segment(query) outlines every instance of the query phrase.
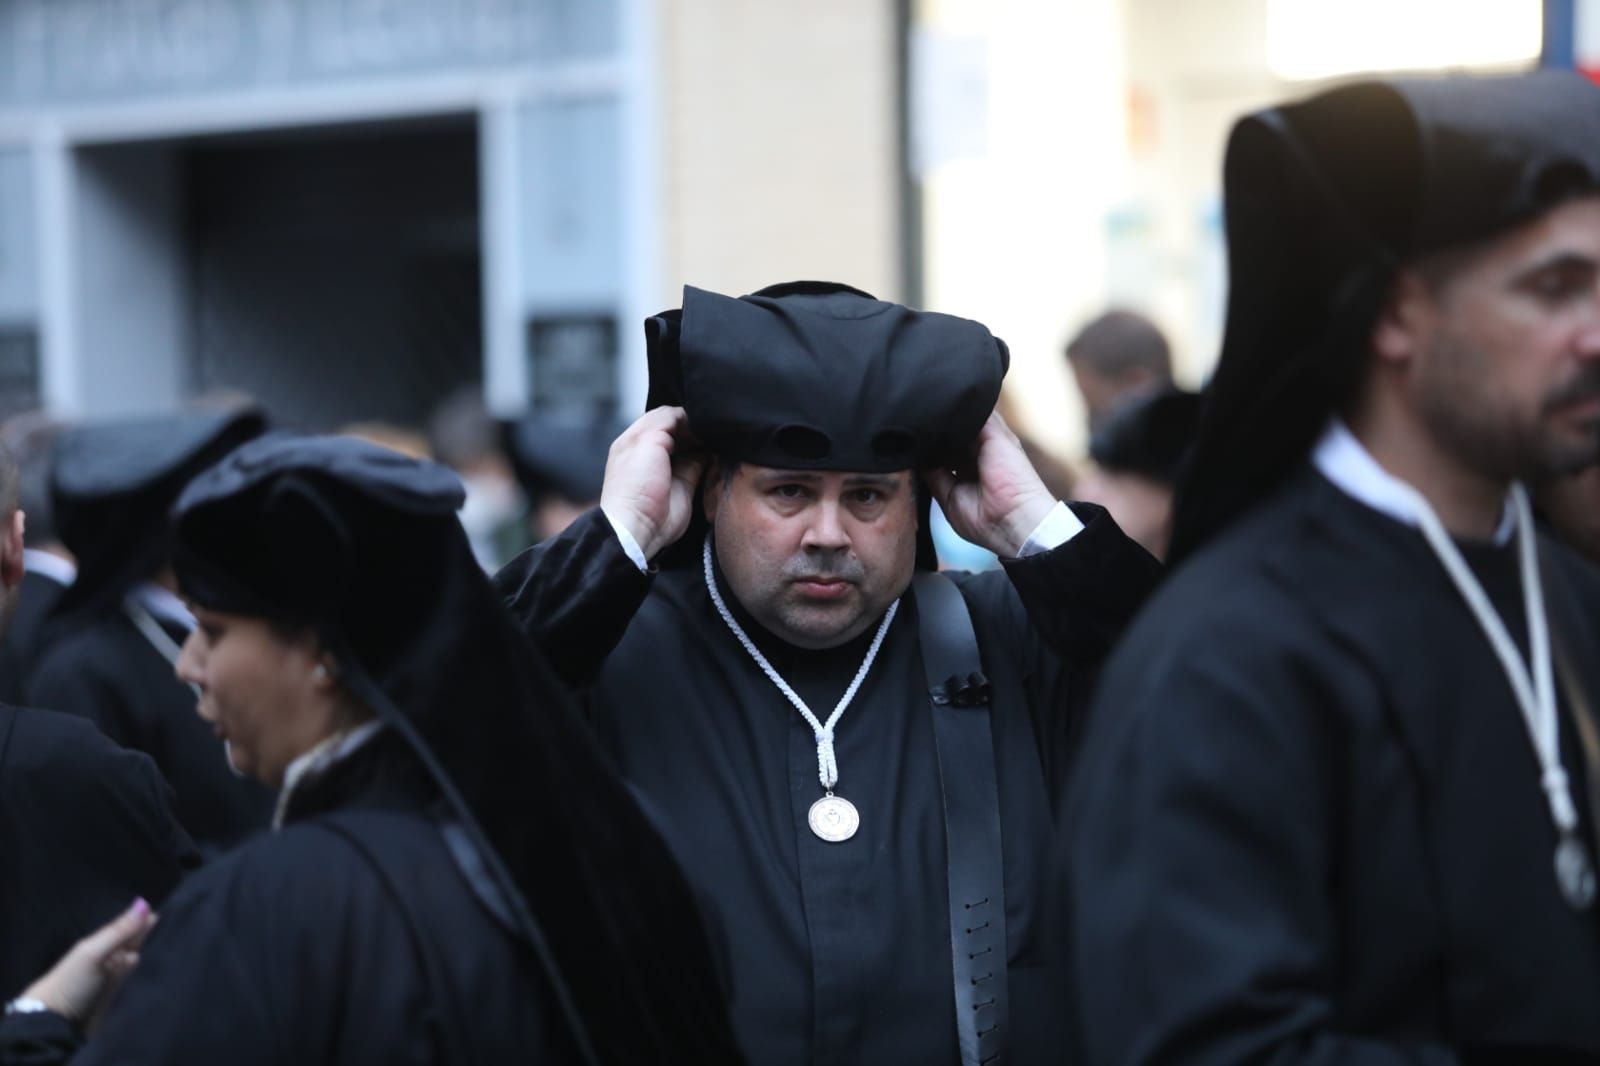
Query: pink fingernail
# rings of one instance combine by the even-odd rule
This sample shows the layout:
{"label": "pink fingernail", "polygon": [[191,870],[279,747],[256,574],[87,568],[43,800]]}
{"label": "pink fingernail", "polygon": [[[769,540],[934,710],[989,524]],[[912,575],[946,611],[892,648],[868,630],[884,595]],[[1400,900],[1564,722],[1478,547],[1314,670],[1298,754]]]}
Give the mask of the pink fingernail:
{"label": "pink fingernail", "polygon": [[144,898],[140,897],[134,901],[131,909],[142,918],[150,912],[150,906]]}

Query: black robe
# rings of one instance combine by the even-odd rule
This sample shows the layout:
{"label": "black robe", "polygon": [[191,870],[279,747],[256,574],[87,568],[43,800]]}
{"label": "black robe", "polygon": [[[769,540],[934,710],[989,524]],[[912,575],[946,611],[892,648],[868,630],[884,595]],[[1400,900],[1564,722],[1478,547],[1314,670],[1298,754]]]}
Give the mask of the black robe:
{"label": "black robe", "polygon": [[[91,719],[112,741],[150,755],[174,789],[179,820],[206,851],[221,851],[266,825],[271,813],[271,793],[256,781],[236,776],[228,766],[223,745],[196,713],[195,693],[176,678],[173,666],[119,610],[96,615],[53,621],[43,653],[30,675],[28,702],[35,706],[72,713]],[[169,626],[169,635],[180,646],[186,634]]]}
{"label": "black robe", "polygon": [[184,872],[198,864],[198,853],[173,816],[170,790],[148,757],[116,747],[86,722],[67,716],[0,705],[0,999],[9,999],[50,968],[80,938],[101,926],[141,896],[159,906]]}
{"label": "black robe", "polygon": [[[531,954],[496,915],[498,895],[468,876],[447,837],[430,788],[397,738],[381,733],[293,796],[289,824],[280,832],[263,834],[192,876],[170,900],[129,978],[95,1036],[70,1060],[77,1066],[108,1064],[228,1063],[232,1066],[399,1066],[445,1062],[557,1063],[575,1061],[563,1026]],[[79,1044],[69,1027],[56,1016],[24,1016],[0,1024],[0,1065],[65,1063]],[[329,825],[337,822],[380,858],[377,865]]]}
{"label": "black robe", "polygon": [[[1499,660],[1421,533],[1359,503],[1307,467],[1286,488],[1184,566],[1151,603],[1111,661],[1093,710],[1065,826],[1066,937],[1085,1062],[1100,1066],[1152,1064],[1364,1064],[1583,1061],[1600,1059],[1600,911],[1574,912],[1559,895],[1551,861],[1557,843],[1530,740]],[[1547,539],[1540,548],[1552,627],[1566,641],[1589,693],[1600,693],[1600,579]],[[1515,547],[1464,544],[1463,551],[1519,643],[1527,641]],[[1563,756],[1591,848],[1595,837],[1582,753],[1564,698]]]}
{"label": "black robe", "polygon": [[28,569],[14,595],[16,602],[0,643],[0,703],[26,704],[27,683],[41,650],[41,634],[47,617],[67,587],[49,575]]}
{"label": "black robe", "polygon": [[[521,555],[496,578],[514,613],[567,681],[582,690],[600,736],[651,812],[705,908],[708,928],[728,974],[735,1031],[749,1060],[758,1063],[957,1063],[942,804],[914,595],[908,594],[865,681],[837,727],[838,794],[853,802],[862,816],[858,835],[841,845],[822,842],[807,828],[807,809],[821,796],[813,732],[744,651],[715,611],[698,569],[644,575],[628,560],[604,515],[596,508],[563,534]],[[1061,547],[982,575],[955,575],[971,611],[992,693],[992,726],[1000,787],[1014,1063],[1054,1060],[1059,995],[1042,963],[1037,931],[1039,887],[1077,721],[1101,658],[1156,578],[1159,567],[1098,508],[1080,508],[1088,527]],[[744,618],[775,667],[825,719],[860,666],[871,632],[846,647],[820,653],[787,647]]]}

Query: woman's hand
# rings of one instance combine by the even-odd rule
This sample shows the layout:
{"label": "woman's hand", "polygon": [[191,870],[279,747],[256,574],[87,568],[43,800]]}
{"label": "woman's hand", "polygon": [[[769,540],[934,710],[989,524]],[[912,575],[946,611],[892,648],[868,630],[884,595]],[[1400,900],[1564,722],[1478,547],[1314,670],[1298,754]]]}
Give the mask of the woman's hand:
{"label": "woman's hand", "polygon": [[23,994],[23,998],[34,998],[86,1031],[92,1030],[98,1022],[100,1013],[123,978],[137,965],[139,950],[157,919],[147,902],[140,897],[118,917],[77,942],[50,971],[36,981]]}

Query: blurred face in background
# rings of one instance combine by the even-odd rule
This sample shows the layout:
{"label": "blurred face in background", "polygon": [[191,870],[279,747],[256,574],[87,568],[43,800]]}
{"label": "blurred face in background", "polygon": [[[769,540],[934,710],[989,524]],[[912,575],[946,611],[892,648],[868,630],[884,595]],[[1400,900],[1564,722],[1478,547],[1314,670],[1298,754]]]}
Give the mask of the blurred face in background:
{"label": "blurred face in background", "polygon": [[1108,416],[1125,403],[1156,391],[1167,382],[1143,367],[1134,367],[1116,375],[1105,373],[1097,369],[1084,360],[1069,358],[1069,364],[1085,407],[1090,433],[1100,430]]}
{"label": "blurred face in background", "polygon": [[530,535],[536,543],[558,535],[591,508],[598,505],[599,500],[587,501],[575,501],[555,493],[543,493],[536,498],[530,512]]}

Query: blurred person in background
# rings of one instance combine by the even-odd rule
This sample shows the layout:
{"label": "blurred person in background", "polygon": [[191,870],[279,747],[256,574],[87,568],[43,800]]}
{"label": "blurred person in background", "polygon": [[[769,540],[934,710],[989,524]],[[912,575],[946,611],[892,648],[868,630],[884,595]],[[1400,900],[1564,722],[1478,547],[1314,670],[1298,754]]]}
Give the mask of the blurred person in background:
{"label": "blurred person in background", "polygon": [[51,493],[60,537],[78,560],[78,577],[49,615],[26,695],[29,705],[86,716],[115,742],[150,755],[174,789],[180,822],[204,849],[222,849],[266,825],[271,801],[264,788],[230,770],[223,743],[194,715],[195,693],[172,673],[181,647],[195,621],[178,597],[170,567],[169,510],[191,478],[264,429],[265,421],[258,409],[230,411],[199,411],[74,426],[57,438]]}
{"label": "blurred person in background", "polygon": [[1194,439],[1201,401],[1196,394],[1173,388],[1131,401],[1111,414],[1090,441],[1089,454],[1094,466],[1079,482],[1077,498],[1104,506],[1128,535],[1158,558],[1165,558],[1170,540],[1174,491],[1182,461]]}
{"label": "blurred person in background", "polygon": [[1101,314],[1082,327],[1065,346],[1065,355],[1084,403],[1090,434],[1096,433],[1107,417],[1119,406],[1133,399],[1170,386],[1173,377],[1169,344],[1155,323],[1143,315],[1129,310],[1113,309]]}
{"label": "blurred person in background", "polygon": [[1066,934],[1084,1062],[1097,1066],[1329,1063],[1533,1065],[1600,1062],[1600,916],[1595,865],[1600,779],[1600,575],[1535,528],[1524,485],[1600,461],[1600,89],[1574,72],[1357,83],[1241,119],[1229,138],[1224,179],[1230,286],[1225,342],[1178,496],[1170,575],[1107,665],[1087,728],[1064,826]]}
{"label": "blurred person in background", "polygon": [[[16,707],[8,700],[0,704],[0,999],[9,999],[83,937],[120,912],[136,896],[156,904],[165,899],[184,871],[197,864],[199,855],[174,816],[170,789],[148,756],[120,748],[78,717]],[[18,508],[20,473],[6,449],[0,444],[0,623],[24,587],[24,513]]]}
{"label": "blurred person in background", "polygon": [[[238,1066],[441,1063],[728,1064],[737,1060],[706,944],[684,879],[549,672],[505,614],[454,516],[464,494],[453,472],[354,439],[277,436],[254,441],[194,480],[177,506],[175,571],[201,622],[185,644],[178,671],[202,692],[198,712],[232,738],[236,762],[280,793],[274,828],[194,874],[171,899],[154,931],[136,910],[71,953],[27,991],[41,1009],[0,1023],[0,1063],[158,1064],[226,1062]],[[107,1000],[106,967],[125,969],[132,948],[140,961],[85,1046],[82,1028]]]}
{"label": "blurred person in background", "polygon": [[1576,552],[1600,567],[1600,463],[1587,469],[1544,481],[1534,490],[1534,500],[1553,534]]}
{"label": "blurred person in background", "polygon": [[11,614],[0,648],[0,702],[24,703],[29,675],[36,662],[44,621],[77,574],[72,555],[62,543],[55,522],[49,484],[55,441],[64,426],[43,413],[35,411],[13,416],[0,425],[0,443],[10,452],[19,469],[19,505],[25,516],[23,563],[26,571],[9,607]]}
{"label": "blurred person in background", "polygon": [[421,459],[432,458],[429,442],[423,434],[403,426],[377,421],[361,421],[340,426],[336,431],[338,435],[363,440],[411,458]]}
{"label": "blurred person in background", "polygon": [[[795,281],[736,299],[686,286],[683,306],[648,320],[649,408],[612,446],[599,507],[515,560],[495,579],[525,631],[577,693],[625,777],[642,794],[702,902],[731,987],[734,1025],[748,1059],[766,1066],[823,1062],[900,1063],[1056,1062],[1061,991],[1038,954],[1043,867],[1080,714],[1103,655],[1156,579],[1160,567],[1094,505],[1066,505],[1050,494],[995,408],[1010,352],[982,323],[890,304],[840,284]],[[963,536],[1005,559],[1003,573],[939,575],[927,519],[933,499]]]}
{"label": "blurred person in background", "polygon": [[460,518],[475,552],[486,571],[493,572],[525,545],[521,519],[526,505],[502,443],[503,429],[485,406],[480,385],[465,385],[441,402],[429,417],[426,432],[431,457],[455,470],[466,486],[466,499]]}
{"label": "blurred person in background", "polygon": [[578,517],[599,503],[609,448],[627,426],[613,415],[572,412],[533,413],[506,425],[506,451],[528,506],[528,536],[535,544],[562,532]]}

